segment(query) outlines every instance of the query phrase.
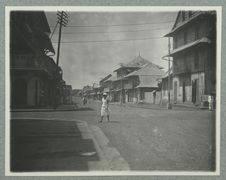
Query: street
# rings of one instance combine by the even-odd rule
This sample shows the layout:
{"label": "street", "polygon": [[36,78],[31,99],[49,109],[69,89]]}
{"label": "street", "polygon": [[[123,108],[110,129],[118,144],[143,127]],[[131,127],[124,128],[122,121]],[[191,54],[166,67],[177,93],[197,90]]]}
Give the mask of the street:
{"label": "street", "polygon": [[[213,171],[215,167],[215,137],[214,133],[215,123],[215,112],[206,110],[194,109],[174,109],[170,110],[162,109],[147,109],[135,107],[129,107],[124,105],[110,104],[111,113],[109,123],[105,118],[103,123],[99,123],[101,102],[89,101],[87,105],[83,106],[78,102],[79,109],[72,111],[32,112],[12,112],[11,117],[14,122],[19,122],[21,118],[27,119],[32,118],[48,120],[58,128],[63,126],[54,124],[59,119],[61,123],[65,121],[70,122],[85,122],[91,131],[93,137],[96,131],[100,132],[95,137],[100,148],[103,142],[119,154],[120,160],[116,166],[118,169],[110,166],[110,170],[120,170],[119,163],[124,164],[121,170],[148,171],[161,170],[165,171],[169,170],[180,171]],[[48,169],[52,171],[57,170],[93,170],[86,166],[84,168],[84,163],[81,163],[82,160],[78,161],[76,166],[70,166],[76,153],[71,153],[63,156],[59,149],[58,154],[53,155],[57,157],[64,158],[65,167],[55,165]],[[71,140],[67,141],[60,139],[54,147],[69,146],[79,141],[73,141],[73,135]],[[94,147],[95,143],[90,141],[88,146],[89,152],[95,152]],[[94,157],[85,161],[90,161],[99,162],[100,153]],[[51,138],[45,141],[44,146],[51,146]],[[106,157],[109,151],[103,148]],[[45,156],[46,160],[52,156]],[[33,131],[40,131],[34,128]],[[97,170],[107,170],[101,168]],[[36,162],[32,159],[31,163]],[[52,131],[54,130],[54,126],[52,126]],[[67,159],[70,163],[67,165]],[[72,124],[67,125],[72,127]],[[129,167],[127,169],[127,162]],[[12,148],[16,147],[12,145]]]}

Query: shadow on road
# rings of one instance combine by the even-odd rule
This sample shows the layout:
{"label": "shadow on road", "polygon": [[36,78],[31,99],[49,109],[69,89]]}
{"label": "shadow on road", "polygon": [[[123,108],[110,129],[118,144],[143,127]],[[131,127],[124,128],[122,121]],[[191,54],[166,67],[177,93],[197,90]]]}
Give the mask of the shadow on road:
{"label": "shadow on road", "polygon": [[111,121],[111,120],[107,123],[120,123],[120,121]]}
{"label": "shadow on road", "polygon": [[93,161],[98,161],[99,159],[95,149],[94,144],[92,139],[83,139],[80,131],[76,123],[76,122],[63,121],[41,120],[23,120],[18,119],[16,120],[11,120],[11,135],[10,139],[11,147],[10,151],[11,157],[11,171],[15,172],[50,171],[85,171],[89,170],[88,162]]}
{"label": "shadow on road", "polygon": [[76,109],[74,110],[76,111],[94,111],[94,109],[89,107],[80,107]]}

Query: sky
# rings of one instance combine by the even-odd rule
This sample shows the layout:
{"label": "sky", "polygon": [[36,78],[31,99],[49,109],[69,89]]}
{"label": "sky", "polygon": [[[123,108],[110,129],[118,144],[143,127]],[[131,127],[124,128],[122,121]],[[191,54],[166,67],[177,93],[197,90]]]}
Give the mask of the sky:
{"label": "sky", "polygon": [[[114,70],[120,66],[120,63],[127,63],[140,54],[144,58],[155,64],[162,66],[167,70],[168,62],[161,59],[168,51],[168,39],[163,37],[167,33],[172,29],[178,12],[67,12],[69,17],[67,27],[62,28],[61,46],[60,53],[59,64],[63,70],[63,78],[66,82],[66,84],[72,85],[73,89],[80,89],[86,85],[91,85],[94,83],[99,83],[100,80],[108,75],[113,73]],[[46,12],[47,19],[52,33],[57,21],[57,17],[56,12]],[[58,25],[52,36],[52,42],[55,50],[57,53],[57,46],[59,31],[59,27]],[[56,60],[56,55],[52,57]]]}

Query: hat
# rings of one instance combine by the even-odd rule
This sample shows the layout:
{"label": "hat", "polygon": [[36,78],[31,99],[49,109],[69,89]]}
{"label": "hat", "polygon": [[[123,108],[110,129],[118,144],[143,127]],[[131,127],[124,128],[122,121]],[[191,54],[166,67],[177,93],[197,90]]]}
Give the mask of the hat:
{"label": "hat", "polygon": [[103,93],[103,95],[107,95],[107,93]]}

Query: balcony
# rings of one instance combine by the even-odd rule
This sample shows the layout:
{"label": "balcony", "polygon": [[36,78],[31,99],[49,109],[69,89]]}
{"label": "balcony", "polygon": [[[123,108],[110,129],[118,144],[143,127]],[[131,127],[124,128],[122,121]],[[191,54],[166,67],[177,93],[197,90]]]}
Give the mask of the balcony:
{"label": "balcony", "polygon": [[10,68],[13,70],[34,70],[45,71],[49,76],[53,77],[53,74],[57,67],[57,66],[54,61],[50,58],[46,56],[41,56],[37,57],[33,55],[12,55],[11,57],[11,61]]}
{"label": "balcony", "polygon": [[127,83],[129,84],[124,84],[124,89],[133,89],[133,84],[131,83]]}

